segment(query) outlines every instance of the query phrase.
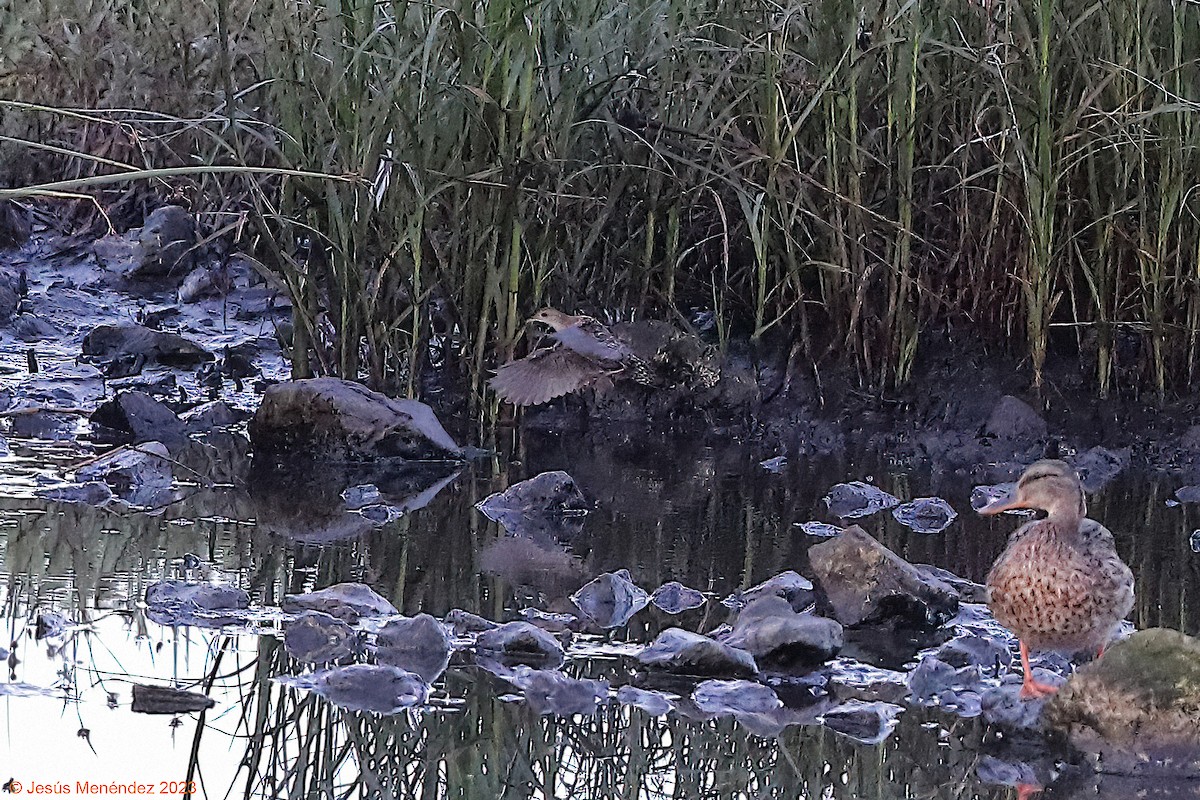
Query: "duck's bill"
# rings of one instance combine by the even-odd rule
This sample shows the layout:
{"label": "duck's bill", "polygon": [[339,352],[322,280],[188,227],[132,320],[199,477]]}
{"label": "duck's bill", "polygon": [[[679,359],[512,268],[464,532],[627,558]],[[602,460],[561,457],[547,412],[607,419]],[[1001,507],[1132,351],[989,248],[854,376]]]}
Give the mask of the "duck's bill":
{"label": "duck's bill", "polygon": [[999,514],[1007,511],[1022,510],[1026,510],[1029,508],[1013,499],[1005,501],[997,501],[978,510],[978,514],[989,516]]}
{"label": "duck's bill", "polygon": [[971,500],[972,508],[982,515],[995,515],[1006,511],[1022,509],[1023,507],[1016,502],[1017,487],[1015,483],[1004,483],[990,486],[977,486],[972,493]]}

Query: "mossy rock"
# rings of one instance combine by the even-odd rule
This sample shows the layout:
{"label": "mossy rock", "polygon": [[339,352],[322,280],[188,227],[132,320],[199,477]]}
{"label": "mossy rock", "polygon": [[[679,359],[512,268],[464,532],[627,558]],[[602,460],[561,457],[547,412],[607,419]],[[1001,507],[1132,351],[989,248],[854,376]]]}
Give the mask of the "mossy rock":
{"label": "mossy rock", "polygon": [[1166,628],[1141,631],[1110,648],[1103,657],[1079,669],[1047,705],[1044,719],[1049,728],[1065,734],[1076,748],[1099,756],[1102,771],[1136,775],[1163,774],[1200,776],[1200,640]]}

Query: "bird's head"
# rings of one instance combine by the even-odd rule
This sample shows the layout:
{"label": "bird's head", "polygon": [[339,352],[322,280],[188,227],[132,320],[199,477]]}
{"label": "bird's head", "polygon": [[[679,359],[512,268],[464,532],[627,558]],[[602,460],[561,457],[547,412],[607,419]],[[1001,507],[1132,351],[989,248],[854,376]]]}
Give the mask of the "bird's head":
{"label": "bird's head", "polygon": [[1051,519],[1081,519],[1086,513],[1086,503],[1082,487],[1075,471],[1063,461],[1046,459],[1036,462],[1023,472],[1018,482],[1014,496],[1007,500],[990,505],[981,510],[980,514],[993,515],[1011,509],[1030,509],[1044,511]]}
{"label": "bird's head", "polygon": [[537,322],[545,324],[555,331],[560,331],[577,323],[579,319],[553,308],[547,307],[535,313],[527,322]]}

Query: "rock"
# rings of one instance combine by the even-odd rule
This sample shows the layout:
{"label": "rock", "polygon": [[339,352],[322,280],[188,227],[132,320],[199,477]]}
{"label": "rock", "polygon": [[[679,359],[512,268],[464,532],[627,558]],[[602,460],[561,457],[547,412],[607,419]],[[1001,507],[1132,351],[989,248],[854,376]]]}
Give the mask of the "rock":
{"label": "rock", "polygon": [[794,523],[807,535],[824,538],[828,538],[839,535],[842,532],[843,528],[839,526],[817,521],[811,521],[803,523]]}
{"label": "rock", "polygon": [[834,485],[824,499],[830,513],[842,519],[864,517],[894,507],[900,503],[899,499],[875,486],[859,481]]}
{"label": "rock", "polygon": [[249,595],[245,590],[229,585],[207,583],[192,583],[169,579],[152,583],[146,590],[145,601],[149,606],[188,605],[205,610],[245,609],[249,607]]}
{"label": "rock", "polygon": [[998,402],[985,424],[983,432],[985,436],[1003,440],[1017,444],[1029,444],[1046,440],[1048,433],[1048,428],[1044,419],[1028,404],[1010,395],[1005,395]]}
{"label": "rock", "polygon": [[461,609],[453,609],[446,615],[444,622],[454,630],[455,634],[460,636],[465,634],[478,633],[497,628],[498,624],[480,616]]}
{"label": "rock", "polygon": [[345,582],[332,585],[323,589],[298,595],[285,595],[281,606],[283,611],[294,614],[307,610],[320,611],[351,624],[357,622],[360,616],[379,616],[394,615],[399,613],[393,605],[372,589],[364,584],[353,582]]}
{"label": "rock", "polygon": [[552,714],[563,716],[594,714],[602,703],[607,700],[610,688],[608,681],[571,678],[557,671],[532,669],[526,665],[516,666],[508,679],[524,692],[527,704],[539,715]]}
{"label": "rock", "polygon": [[552,635],[527,622],[511,622],[479,634],[476,640],[476,653],[486,658],[495,658],[503,662],[524,664],[542,667],[557,667],[564,662],[564,649]]}
{"label": "rock", "polygon": [[960,577],[944,569],[929,564],[914,564],[913,566],[927,579],[938,580],[950,586],[959,595],[960,601],[969,603],[986,604],[987,600],[987,591],[986,586]]}
{"label": "rock", "polygon": [[420,614],[414,617],[391,620],[378,632],[376,657],[379,662],[402,668],[420,676],[427,683],[433,683],[447,668],[452,648],[451,638],[440,622],[428,614]]}
{"label": "rock", "polygon": [[157,714],[177,714],[204,711],[215,706],[215,701],[201,693],[181,690],[172,688],[134,684],[132,688],[132,704],[131,709],[134,713]]}
{"label": "rock", "polygon": [[154,210],[146,219],[137,236],[136,262],[130,274],[134,277],[151,277],[180,276],[191,270],[194,259],[193,250],[196,243],[196,228],[194,218],[180,206],[168,205]]}
{"label": "rock", "polygon": [[40,641],[44,639],[54,639],[59,638],[69,631],[74,624],[64,616],[55,612],[39,612],[36,618],[35,627],[35,640]]}
{"label": "rock", "polygon": [[101,481],[107,484],[114,493],[131,502],[144,505],[154,505],[169,492],[172,482],[172,462],[167,447],[159,441],[149,441],[139,444],[120,447],[77,469],[74,474],[76,479],[81,482]]}
{"label": "rock", "polygon": [[839,652],[843,644],[842,626],[835,621],[810,614],[797,614],[785,598],[777,596],[764,596],[747,605],[740,613],[731,632],[724,640],[726,644],[751,653],[760,670],[787,673],[804,673],[829,660]]}
{"label": "rock", "polygon": [[895,519],[915,532],[929,534],[942,532],[956,519],[957,513],[945,500],[935,497],[919,498],[894,508],[892,512]]}
{"label": "rock", "polygon": [[1098,491],[1118,475],[1129,463],[1131,456],[1131,449],[1127,447],[1114,451],[1100,446],[1096,446],[1077,455],[1069,461],[1076,471],[1085,490],[1090,493]]}
{"label": "rock", "polygon": [[211,270],[202,266],[194,269],[184,278],[177,291],[177,297],[180,303],[188,304],[198,301],[204,297],[223,294],[222,287],[218,286],[218,276]]}
{"label": "rock", "polygon": [[90,481],[85,483],[70,483],[39,489],[35,493],[38,497],[60,503],[75,503],[98,506],[103,505],[113,499],[113,493],[107,484],[101,481]]}
{"label": "rock", "polygon": [[956,669],[932,656],[926,656],[906,678],[913,702],[925,706],[936,706],[962,717],[976,717],[981,713],[984,694],[988,689],[979,666],[972,665]]}
{"label": "rock", "polygon": [[1064,733],[1078,750],[1098,755],[1104,772],[1142,776],[1160,774],[1200,777],[1200,640],[1165,628],[1136,631],[1132,636],[1109,647],[1102,657],[1079,668],[1046,706],[1045,723],[1052,729]]}
{"label": "rock", "polygon": [[1006,645],[976,634],[964,634],[951,639],[940,646],[936,653],[936,659],[955,668],[976,666],[995,671],[998,665],[1007,665],[1010,660],[1010,654]]}
{"label": "rock", "polygon": [[564,471],[550,471],[510,486],[505,491],[493,494],[476,504],[476,508],[488,518],[501,524],[511,533],[535,534],[541,532],[560,538],[567,538],[576,531],[562,524],[563,520],[577,520],[588,512],[589,504],[573,478]]}
{"label": "rock", "polygon": [[14,437],[60,441],[75,440],[78,426],[78,419],[75,415],[42,411],[23,413],[10,418],[10,432]]}
{"label": "rock", "polygon": [[792,570],[781,573],[751,588],[741,592],[736,592],[723,600],[722,604],[731,609],[738,610],[762,597],[777,596],[787,599],[794,610],[800,611],[812,605],[815,599],[813,583]]}
{"label": "rock", "polygon": [[808,552],[810,563],[838,621],[847,626],[885,622],[926,629],[938,628],[952,618],[958,610],[959,597],[952,587],[937,579],[926,576],[857,526],[852,526],[835,538],[812,546]]}
{"label": "rock", "polygon": [[273,679],[286,686],[310,690],[342,708],[391,715],[425,703],[428,698],[429,688],[418,676],[399,668],[387,665],[354,664],[326,670],[321,670],[305,676],[281,676]]}
{"label": "rock", "polygon": [[123,391],[101,405],[92,413],[90,420],[98,438],[102,441],[122,443],[161,442],[170,447],[177,447],[186,437],[186,425],[169,407],[141,391]]}
{"label": "rock", "polygon": [[1179,503],[1200,503],[1200,485],[1189,485],[1178,488],[1174,493],[1175,500]]}
{"label": "rock", "polygon": [[582,587],[570,597],[571,601],[588,617],[602,628],[613,628],[622,626],[635,614],[650,603],[649,595],[642,589],[634,584],[627,570],[622,569],[614,573],[604,573]]}
{"label": "rock", "polygon": [[[21,341],[33,344],[37,344],[51,340],[63,335],[62,331],[50,321],[34,313],[19,313],[13,322],[13,332]],[[4,313],[0,308],[0,318]],[[4,299],[0,297],[0,303]]]}
{"label": "rock", "polygon": [[[30,235],[30,225],[25,209],[12,200],[0,200],[0,248],[19,247]],[[0,317],[3,316],[3,306],[0,304]]]}
{"label": "rock", "polygon": [[354,654],[358,645],[358,635],[348,624],[325,613],[314,611],[308,611],[301,614],[294,620],[287,622],[284,627],[284,645],[289,655],[298,660],[310,663],[328,663],[340,661]]}
{"label": "rock", "polygon": [[314,460],[345,461],[380,459],[399,459],[415,461],[462,461],[463,451],[445,430],[430,407],[415,400],[390,399],[359,384],[334,378],[314,378],[276,384],[267,389],[249,429],[255,452],[276,457],[300,455]]}
{"label": "rock", "polygon": [[692,700],[701,711],[712,714],[763,714],[782,708],[783,703],[773,689],[758,683],[745,680],[708,680],[699,684],[693,692]]}
{"label": "rock", "polygon": [[617,691],[616,700],[620,704],[639,708],[651,716],[657,717],[666,715],[674,708],[674,704],[664,693],[656,691],[639,689],[630,685],[624,685]]}
{"label": "rock", "polygon": [[1200,553],[1200,529],[1192,532],[1189,538],[1189,547],[1193,553]]}
{"label": "rock", "polygon": [[760,466],[764,469],[769,472],[778,474],[782,472],[788,463],[786,456],[778,456],[760,462]]}
{"label": "rock", "polygon": [[377,486],[373,484],[363,484],[349,487],[342,491],[341,496],[348,509],[355,510],[382,503],[382,496]]}
{"label": "rock", "polygon": [[132,323],[99,325],[86,335],[82,344],[82,359],[94,363],[114,363],[125,359],[182,368],[189,368],[213,360],[214,356],[199,345],[176,334],[152,329]]}
{"label": "rock", "polygon": [[[1021,681],[1019,676],[1013,675],[1007,682],[983,691],[980,703],[981,712],[985,721],[994,726],[1013,732],[1025,732],[1040,733],[1043,728],[1043,711],[1049,698],[1027,699],[1020,697]],[[1062,685],[1063,677],[1035,667],[1034,673],[1037,680],[1054,685]]]}
{"label": "rock", "polygon": [[642,650],[637,656],[638,662],[647,668],[677,674],[697,676],[752,677],[757,674],[758,668],[752,656],[747,652],[699,634],[677,628],[670,628],[659,634],[652,644]]}
{"label": "rock", "polygon": [[188,433],[206,433],[221,428],[225,428],[238,424],[243,418],[243,414],[224,401],[218,400],[204,403],[184,413],[180,417]]}
{"label": "rock", "polygon": [[678,614],[688,610],[702,607],[706,601],[705,596],[699,591],[685,586],[677,581],[671,581],[660,586],[651,596],[651,603],[667,614]]}
{"label": "rock", "polygon": [[822,714],[822,723],[828,728],[860,743],[871,745],[876,745],[884,741],[897,726],[903,707],[891,703],[881,702],[865,702],[857,700],[850,700]]}

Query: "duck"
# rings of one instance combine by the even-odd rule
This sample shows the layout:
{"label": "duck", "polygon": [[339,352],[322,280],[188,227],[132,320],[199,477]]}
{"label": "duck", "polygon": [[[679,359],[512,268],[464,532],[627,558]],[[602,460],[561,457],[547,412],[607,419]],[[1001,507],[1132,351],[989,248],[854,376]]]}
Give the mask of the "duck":
{"label": "duck", "polygon": [[1112,534],[1102,524],[1088,518],[1084,491],[1076,472],[1062,460],[1044,459],[1024,469],[1012,498],[985,507],[980,513],[990,516],[1011,509],[1031,509],[1045,514],[1025,524],[1012,534],[1004,551],[994,563],[987,578],[988,605],[995,618],[1018,638],[1023,677],[1021,699],[1041,699],[1057,691],[1057,687],[1035,679],[1029,663],[1030,651],[1052,651],[1071,654],[1089,650],[1100,655],[1134,604],[1134,578],[1130,569],[1117,554]]}

